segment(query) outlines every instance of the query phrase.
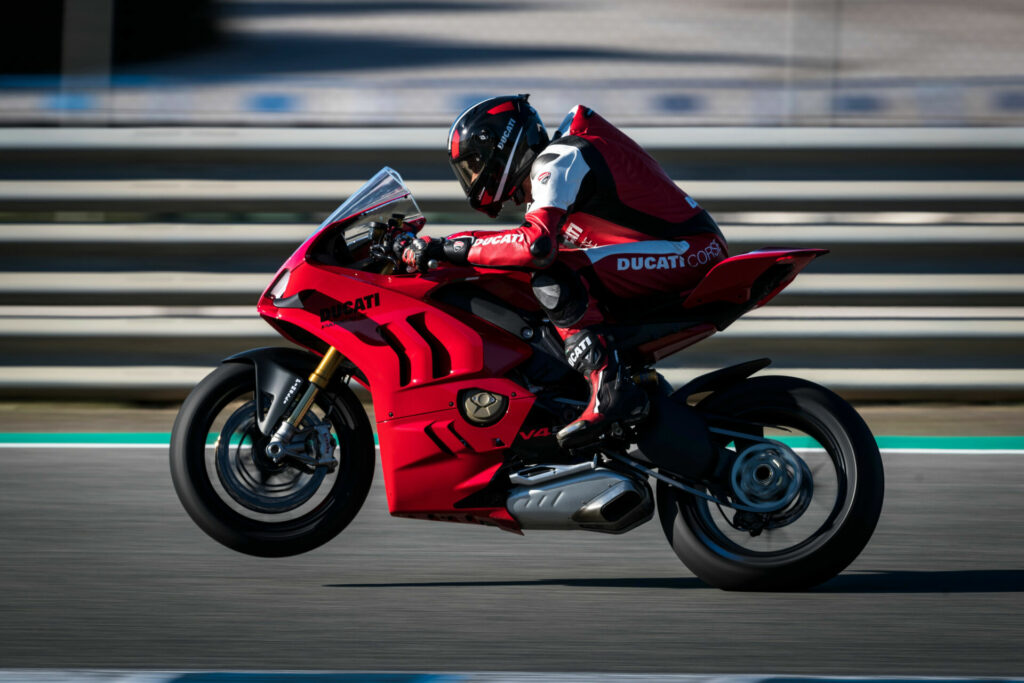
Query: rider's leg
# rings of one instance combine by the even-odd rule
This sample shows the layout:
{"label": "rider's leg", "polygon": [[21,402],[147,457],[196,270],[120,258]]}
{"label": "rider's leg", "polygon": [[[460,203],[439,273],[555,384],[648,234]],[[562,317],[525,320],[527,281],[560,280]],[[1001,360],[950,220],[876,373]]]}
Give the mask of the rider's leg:
{"label": "rider's leg", "polygon": [[647,410],[647,395],[621,371],[616,350],[601,332],[602,315],[594,295],[596,291],[603,302],[637,303],[642,306],[650,296],[674,293],[681,295],[694,287],[713,265],[727,256],[726,245],[720,233],[687,235],[684,241],[657,240],[607,245],[585,249],[560,251],[556,264],[547,270],[536,273],[533,280],[535,294],[562,336],[570,364],[588,379],[591,386],[590,402],[581,416],[557,433],[562,445],[577,445],[601,436],[610,424],[642,416]]}
{"label": "rider's leg", "polygon": [[560,430],[556,436],[560,445],[567,447],[579,446],[599,437],[615,422],[633,422],[643,418],[649,410],[649,400],[645,391],[635,384],[619,362],[618,351],[610,347],[606,337],[592,329],[582,329],[565,339],[567,357],[573,368],[585,376],[590,386],[590,400],[582,414],[575,420]]}
{"label": "rider's leg", "polygon": [[617,421],[639,419],[648,412],[647,394],[623,374],[616,349],[611,347],[607,338],[598,330],[603,317],[585,282],[565,263],[557,263],[549,269],[536,273],[532,280],[534,292],[564,341],[566,355],[570,365],[587,379],[591,389],[589,402],[582,414],[574,421],[559,431],[556,436],[562,446],[578,446],[601,436],[609,425]]}

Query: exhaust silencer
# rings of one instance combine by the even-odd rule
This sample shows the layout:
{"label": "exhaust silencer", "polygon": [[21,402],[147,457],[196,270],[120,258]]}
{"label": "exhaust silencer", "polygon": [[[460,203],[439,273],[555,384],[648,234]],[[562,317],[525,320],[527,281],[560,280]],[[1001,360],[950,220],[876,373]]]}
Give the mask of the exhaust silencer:
{"label": "exhaust silencer", "polygon": [[573,465],[545,465],[533,467],[510,476],[513,486],[507,499],[507,508],[523,529],[578,529],[617,534],[624,533],[651,519],[654,511],[653,497],[647,482],[624,474],[596,466],[592,461]]}

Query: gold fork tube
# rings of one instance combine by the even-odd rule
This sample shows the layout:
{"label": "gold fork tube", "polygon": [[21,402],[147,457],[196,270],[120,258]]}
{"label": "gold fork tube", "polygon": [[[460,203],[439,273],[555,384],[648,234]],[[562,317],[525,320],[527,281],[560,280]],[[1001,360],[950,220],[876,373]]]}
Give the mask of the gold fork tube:
{"label": "gold fork tube", "polygon": [[289,415],[275,432],[267,448],[267,453],[275,462],[279,462],[286,454],[294,434],[313,405],[317,394],[326,386],[337,370],[342,361],[343,357],[332,345],[308,379],[308,386],[298,404],[298,408]]}
{"label": "gold fork tube", "polygon": [[324,388],[333,376],[342,361],[343,357],[332,345],[325,354],[315,370],[308,378],[309,386],[300,401],[299,408],[288,421],[293,427],[299,425],[310,409],[319,391]]}

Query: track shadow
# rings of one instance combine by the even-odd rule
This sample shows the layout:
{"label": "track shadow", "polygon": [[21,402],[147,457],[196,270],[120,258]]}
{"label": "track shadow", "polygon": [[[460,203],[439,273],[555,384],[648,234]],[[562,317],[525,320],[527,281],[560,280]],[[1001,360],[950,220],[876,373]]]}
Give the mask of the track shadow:
{"label": "track shadow", "polygon": [[962,570],[958,571],[897,571],[843,574],[816,588],[813,592],[852,593],[987,593],[1024,592],[1024,570]]}
{"label": "track shadow", "polygon": [[331,588],[400,588],[405,587],[428,588],[499,587],[528,587],[559,586],[579,588],[638,588],[679,589],[709,589],[708,585],[696,578],[609,578],[563,579],[475,581],[402,582],[358,583],[330,584],[324,586]]}
{"label": "track shadow", "polygon": [[[813,589],[812,593],[989,593],[1024,592],[1024,570],[965,570],[961,571],[899,571],[843,574]],[[692,590],[713,588],[695,577],[669,578],[599,578],[477,581],[444,581],[353,583],[325,584],[329,588],[422,588],[531,587],[558,586],[575,588],[660,589]]]}

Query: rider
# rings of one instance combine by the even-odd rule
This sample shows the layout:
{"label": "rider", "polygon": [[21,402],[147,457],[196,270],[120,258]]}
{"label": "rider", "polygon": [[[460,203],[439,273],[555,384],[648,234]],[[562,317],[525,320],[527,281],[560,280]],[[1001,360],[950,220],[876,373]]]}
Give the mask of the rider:
{"label": "rider", "polygon": [[652,157],[626,135],[591,110],[579,105],[571,110],[551,139],[526,95],[494,97],[470,107],[455,120],[448,137],[449,161],[473,208],[496,218],[506,200],[529,204],[521,226],[509,230],[460,232],[441,239],[420,238],[403,245],[402,260],[413,270],[425,271],[430,261],[532,271],[532,291],[563,339],[568,362],[590,382],[590,402],[579,418],[557,432],[561,446],[578,446],[601,436],[612,423],[642,418],[648,410],[647,395],[620,371],[617,352],[601,329],[603,304],[692,289],[710,267],[727,256],[726,241],[712,217],[674,183]]}

